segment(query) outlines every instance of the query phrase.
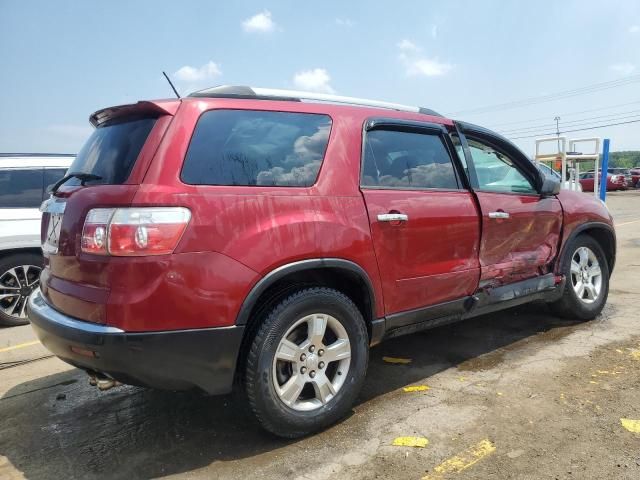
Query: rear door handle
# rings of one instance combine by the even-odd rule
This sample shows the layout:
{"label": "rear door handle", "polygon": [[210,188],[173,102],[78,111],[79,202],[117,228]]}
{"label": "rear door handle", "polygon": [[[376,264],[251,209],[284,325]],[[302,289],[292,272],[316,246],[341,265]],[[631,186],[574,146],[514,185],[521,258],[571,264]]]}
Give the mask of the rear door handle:
{"label": "rear door handle", "polygon": [[510,214],[506,212],[502,211],[497,211],[495,212],[489,212],[488,217],[494,219],[508,219],[510,216]]}
{"label": "rear door handle", "polygon": [[378,213],[377,218],[379,222],[399,222],[408,221],[408,215],[399,213],[387,213],[385,214],[379,214]]}

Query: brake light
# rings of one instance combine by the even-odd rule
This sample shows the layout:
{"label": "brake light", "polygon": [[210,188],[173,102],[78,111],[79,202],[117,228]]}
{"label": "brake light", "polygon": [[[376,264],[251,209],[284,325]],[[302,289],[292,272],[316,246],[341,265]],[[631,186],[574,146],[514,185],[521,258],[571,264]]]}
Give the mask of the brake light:
{"label": "brake light", "polygon": [[86,217],[81,239],[81,251],[101,255],[107,255],[107,235],[109,222],[114,213],[114,209],[99,208],[90,210]]}
{"label": "brake light", "polygon": [[170,254],[176,247],[190,220],[191,215],[188,209],[181,207],[138,207],[136,208],[101,209],[93,209],[87,215],[82,235],[81,248],[83,252],[102,255],[125,256],[138,256]]}

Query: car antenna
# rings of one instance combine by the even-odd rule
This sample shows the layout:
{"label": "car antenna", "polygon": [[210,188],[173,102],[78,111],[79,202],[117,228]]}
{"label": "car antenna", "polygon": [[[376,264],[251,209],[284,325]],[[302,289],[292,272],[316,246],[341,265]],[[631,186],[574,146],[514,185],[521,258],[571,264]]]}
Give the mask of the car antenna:
{"label": "car antenna", "polygon": [[178,99],[182,98],[181,97],[176,89],[174,85],[167,74],[163,71],[162,73],[170,85]]}

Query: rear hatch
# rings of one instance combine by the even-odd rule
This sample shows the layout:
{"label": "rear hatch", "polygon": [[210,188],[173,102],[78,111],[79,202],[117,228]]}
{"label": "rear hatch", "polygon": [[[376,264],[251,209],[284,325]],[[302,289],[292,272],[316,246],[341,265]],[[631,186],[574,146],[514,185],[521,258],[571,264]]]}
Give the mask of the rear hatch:
{"label": "rear hatch", "polygon": [[45,264],[41,279],[41,289],[48,302],[58,310],[70,316],[83,320],[98,323],[106,323],[106,305],[109,295],[111,257],[85,254],[81,250],[81,240],[84,221],[90,209],[124,207],[130,205],[138,188],[168,126],[179,105],[179,101],[160,101],[156,102],[146,102],[109,108],[94,113],[90,118],[91,123],[96,127],[67,172],[68,179],[41,206],[43,213],[41,235]]}

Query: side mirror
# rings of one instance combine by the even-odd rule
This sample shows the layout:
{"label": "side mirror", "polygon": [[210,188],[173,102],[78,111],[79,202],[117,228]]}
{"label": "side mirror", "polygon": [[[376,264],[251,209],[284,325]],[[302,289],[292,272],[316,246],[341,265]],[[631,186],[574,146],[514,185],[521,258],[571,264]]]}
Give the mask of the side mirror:
{"label": "side mirror", "polygon": [[560,193],[561,186],[561,182],[556,178],[549,175],[543,174],[543,181],[542,185],[540,189],[540,196],[546,197],[556,195]]}

